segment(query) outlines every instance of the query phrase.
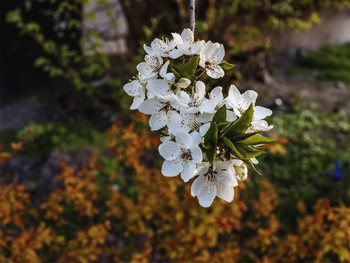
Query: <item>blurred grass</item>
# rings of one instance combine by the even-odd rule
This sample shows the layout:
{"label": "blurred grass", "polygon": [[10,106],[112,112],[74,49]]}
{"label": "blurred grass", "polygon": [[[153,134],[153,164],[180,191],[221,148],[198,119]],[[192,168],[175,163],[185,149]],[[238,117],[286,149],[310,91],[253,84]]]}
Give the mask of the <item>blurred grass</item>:
{"label": "blurred grass", "polygon": [[306,69],[310,69],[317,70],[315,73],[316,78],[320,80],[331,81],[342,81],[350,85],[350,43],[346,43],[339,45],[326,45],[317,50],[312,52],[305,57],[297,59],[297,66]]}
{"label": "blurred grass", "polygon": [[56,123],[52,122],[44,123],[31,123],[21,130],[17,132],[13,131],[9,131],[0,135],[0,144],[7,148],[11,147],[10,146],[9,142],[14,141],[22,141],[24,144],[22,155],[41,157],[45,156],[55,149],[70,152],[74,152],[79,148],[92,150],[92,152],[99,151],[106,149],[106,141],[104,133],[97,131],[89,121],[79,121],[74,123]]}

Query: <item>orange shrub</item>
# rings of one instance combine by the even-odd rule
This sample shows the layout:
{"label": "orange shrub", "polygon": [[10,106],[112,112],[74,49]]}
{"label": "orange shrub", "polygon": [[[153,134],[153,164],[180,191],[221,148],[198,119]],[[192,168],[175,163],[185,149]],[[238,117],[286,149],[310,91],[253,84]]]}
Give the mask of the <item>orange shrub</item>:
{"label": "orange shrub", "polygon": [[260,180],[252,195],[244,183],[236,188],[235,201],[229,204],[218,198],[210,208],[202,208],[196,199],[191,196],[189,183],[184,186],[180,178],[163,178],[158,167],[155,151],[159,138],[150,136],[147,132],[137,129],[138,123],[124,127],[119,123],[112,126],[107,135],[109,142],[110,161],[118,164],[115,170],[107,169],[98,156],[92,156],[90,163],[77,172],[67,165],[62,165],[62,171],[57,177],[62,183],[62,187],[56,189],[45,198],[38,207],[32,204],[26,187],[14,182],[0,187],[0,262],[121,262],[178,261],[229,262],[245,261],[264,262],[329,262],[334,261],[349,262],[350,218],[349,208],[342,206],[332,206],[327,199],[321,199],[315,204],[313,216],[306,214],[302,203],[296,204],[304,215],[299,218],[297,232],[282,236],[279,230],[283,227],[275,213],[278,202],[278,198],[272,185],[265,179]]}

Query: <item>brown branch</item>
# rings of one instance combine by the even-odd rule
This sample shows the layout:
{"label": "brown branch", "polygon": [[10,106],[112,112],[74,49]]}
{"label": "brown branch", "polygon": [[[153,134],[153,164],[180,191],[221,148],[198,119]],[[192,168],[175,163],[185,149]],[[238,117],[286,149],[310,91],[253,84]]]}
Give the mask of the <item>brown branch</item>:
{"label": "brown branch", "polygon": [[192,31],[194,35],[195,25],[195,0],[190,0],[190,28]]}

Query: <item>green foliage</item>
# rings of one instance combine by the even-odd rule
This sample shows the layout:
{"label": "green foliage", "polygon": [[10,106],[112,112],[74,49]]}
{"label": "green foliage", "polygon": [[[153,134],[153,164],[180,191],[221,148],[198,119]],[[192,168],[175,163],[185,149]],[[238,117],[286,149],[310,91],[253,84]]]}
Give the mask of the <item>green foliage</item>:
{"label": "green foliage", "polygon": [[253,135],[245,139],[239,140],[238,142],[239,144],[248,145],[264,144],[268,143],[272,143],[276,141],[276,139],[275,138],[271,138],[267,137],[257,134],[253,134]]}
{"label": "green foliage", "polygon": [[235,65],[227,62],[228,61],[223,60],[219,65],[220,66],[225,70],[229,70],[235,67]]}
{"label": "green foliage", "polygon": [[212,123],[204,138],[204,147],[208,161],[212,164],[217,156],[222,160],[230,160],[232,155],[237,158],[241,159],[256,172],[260,174],[249,159],[257,157],[264,153],[264,152],[261,148],[263,144],[273,143],[277,140],[274,138],[270,138],[257,134],[257,132],[245,133],[250,126],[253,118],[254,110],[253,104],[251,104],[241,117],[231,123],[226,121],[227,115],[227,110],[225,105],[218,110],[213,117]]}
{"label": "green foliage", "polygon": [[212,120],[212,122],[214,122],[218,124],[224,122],[226,122],[227,112],[226,106],[225,105],[221,107],[215,114]]}
{"label": "green foliage", "polygon": [[350,84],[350,43],[346,43],[341,45],[327,45],[317,50],[312,52],[306,57],[298,59],[298,65],[305,68],[316,69],[316,77],[321,80],[342,81]]}
{"label": "green foliage", "polygon": [[[349,168],[344,164],[349,163],[350,157],[349,142],[350,126],[348,117],[346,115],[337,113],[327,114],[309,110],[302,110],[296,109],[296,112],[289,114],[277,114],[272,120],[276,132],[290,141],[284,146],[285,153],[266,154],[260,160],[260,167],[264,174],[269,177],[275,186],[280,199],[279,211],[284,220],[291,226],[296,223],[293,219],[296,212],[295,208],[291,208],[301,199],[309,207],[314,203],[317,198],[324,197],[330,198],[333,202],[348,203],[349,197],[347,191],[349,184],[344,181],[350,174]],[[339,183],[333,181],[332,175],[325,176],[327,170],[333,171],[335,160],[340,160],[343,165],[343,181]]]}
{"label": "green foliage", "polygon": [[179,67],[180,73],[180,75],[186,78],[193,80],[194,74],[197,68],[199,60],[199,56],[195,56],[191,58],[190,59],[190,60],[181,66]]}
{"label": "green foliage", "polygon": [[[113,77],[109,76],[110,64],[108,56],[103,52],[102,38],[101,33],[95,30],[84,31],[84,36],[75,40],[84,50],[84,55],[81,54],[80,50],[74,49],[65,43],[60,43],[56,42],[43,33],[39,24],[35,21],[25,21],[25,12],[31,12],[31,8],[22,10],[17,9],[7,13],[6,17],[6,21],[15,25],[18,29],[21,35],[27,35],[33,38],[42,49],[43,55],[35,60],[34,65],[41,68],[52,77],[62,77],[70,81],[78,90],[82,90],[91,94],[96,90],[91,82],[107,75],[112,79]],[[37,8],[50,9],[49,13],[56,14],[60,20],[56,22],[58,27],[60,24],[67,24],[66,28],[63,29],[68,36],[73,30],[81,30],[83,19],[88,19],[93,22],[95,19],[95,12],[87,12],[84,17],[81,17],[81,4],[87,4],[86,1],[77,0],[71,1],[66,0],[62,1],[51,1],[51,9],[44,4],[40,5],[40,2],[35,3]],[[109,1],[99,1],[98,5],[101,7],[107,6],[107,11],[111,9]]]}
{"label": "green foliage", "polygon": [[99,150],[106,148],[106,143],[103,134],[95,130],[90,123],[81,121],[73,124],[46,123],[44,124],[32,123],[17,133],[17,140],[23,141],[25,151],[22,153],[31,156],[43,156],[48,153],[53,149],[57,149],[71,152],[75,151],[79,148],[88,149],[92,151]]}
{"label": "green foliage", "polygon": [[226,133],[228,137],[232,137],[239,134],[245,133],[251,124],[253,117],[254,111],[254,107],[252,103],[247,110],[242,114],[242,116],[235,121],[229,126],[227,130],[223,132],[224,136]]}
{"label": "green foliage", "polygon": [[204,147],[206,151],[206,154],[209,162],[211,163],[215,160],[217,153],[218,132],[218,127],[216,123],[214,122],[213,121],[209,129],[205,135],[204,138]]}

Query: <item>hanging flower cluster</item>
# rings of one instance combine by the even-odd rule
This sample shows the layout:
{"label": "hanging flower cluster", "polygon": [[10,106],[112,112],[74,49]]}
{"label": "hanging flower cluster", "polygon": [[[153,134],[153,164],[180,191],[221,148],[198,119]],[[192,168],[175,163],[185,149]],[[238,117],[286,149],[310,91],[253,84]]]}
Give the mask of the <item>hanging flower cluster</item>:
{"label": "hanging flower cluster", "polygon": [[185,183],[194,178],[191,190],[192,195],[197,197],[202,207],[210,207],[216,195],[230,203],[234,197],[234,187],[238,185],[238,181],[244,181],[248,176],[247,165],[256,171],[254,164],[258,163],[255,158],[263,153],[262,146],[266,143],[271,143],[275,139],[262,136],[257,133],[272,129],[264,119],[272,114],[272,110],[259,106],[254,106],[258,95],[255,91],[249,90],[242,94],[233,84],[229,88],[228,94],[225,98],[222,87],[207,87],[200,79],[206,75],[214,80],[223,77],[226,71],[235,66],[223,60],[225,52],[222,44],[202,41],[195,41],[193,33],[190,29],[184,29],[181,35],[172,32],[173,40],[155,38],[149,46],[143,46],[146,52],[145,61],[137,65],[138,73],[134,80],[124,86],[125,93],[134,97],[130,110],[136,109],[145,114],[151,115],[149,125],[153,131],[161,130],[163,134],[159,148],[159,153],[165,160],[162,166],[162,175],[169,177],[180,175]]}

